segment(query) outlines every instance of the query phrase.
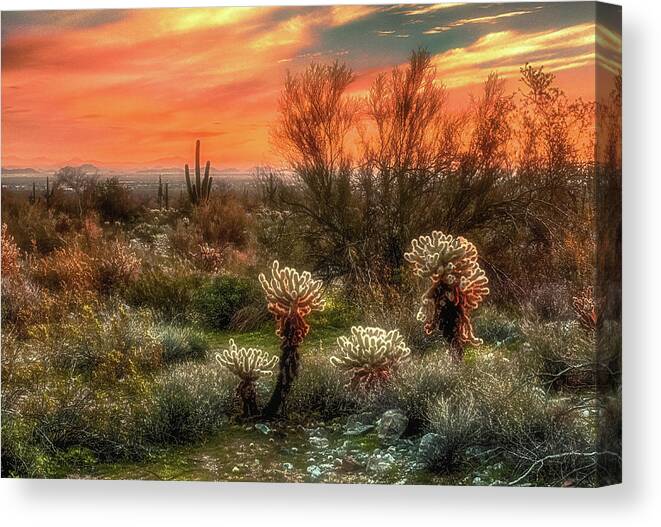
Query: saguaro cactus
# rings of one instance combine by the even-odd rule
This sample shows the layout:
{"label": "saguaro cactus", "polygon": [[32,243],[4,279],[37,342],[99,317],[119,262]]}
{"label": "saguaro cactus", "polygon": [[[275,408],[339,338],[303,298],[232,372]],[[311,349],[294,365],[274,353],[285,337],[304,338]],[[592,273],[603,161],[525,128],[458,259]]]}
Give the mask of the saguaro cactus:
{"label": "saguaro cactus", "polygon": [[271,375],[278,358],[269,355],[260,349],[254,348],[238,348],[233,339],[229,340],[229,348],[217,353],[215,357],[217,362],[239,377],[240,383],[237,388],[237,394],[242,404],[242,415],[247,418],[256,416],[259,412],[257,401],[256,382],[262,375]]}
{"label": "saguaro cactus", "polygon": [[352,374],[350,384],[351,388],[361,388],[369,391],[389,379],[399,366],[410,358],[410,352],[398,330],[387,331],[377,327],[371,327],[353,326],[349,337],[342,336],[336,339],[342,355],[330,357],[331,363],[339,368]]}
{"label": "saguaro cactus", "polygon": [[322,282],[317,280],[313,280],[309,272],[300,273],[293,268],[285,267],[281,269],[277,260],[272,264],[270,281],[263,273],[258,276],[266,297],[269,311],[274,315],[276,323],[276,334],[281,338],[281,355],[279,363],[279,373],[275,388],[270,400],[264,411],[265,417],[272,417],[284,415],[286,408],[286,399],[292,384],[298,373],[300,360],[298,348],[310,329],[304,318],[314,311],[321,311],[324,307],[324,301],[321,290]]}
{"label": "saguaro cactus", "polygon": [[209,176],[210,166],[210,161],[206,162],[205,170],[203,179],[201,178],[200,159],[200,140],[196,140],[195,167],[195,182],[191,182],[190,172],[188,164],[185,165],[185,175],[188,193],[190,201],[194,205],[205,204],[208,200],[210,195],[213,178]]}
{"label": "saguaro cactus", "polygon": [[161,210],[163,205],[163,188],[162,177],[163,176],[159,175],[158,188],[157,198],[158,206],[159,210]]}
{"label": "saguaro cactus", "polygon": [[47,208],[50,208],[56,191],[56,184],[54,184],[52,188],[50,185],[49,178],[47,175],[46,180],[46,188],[44,193],[45,203]]}
{"label": "saguaro cactus", "polygon": [[470,316],[473,310],[477,308],[489,292],[487,277],[478,262],[478,252],[474,245],[463,237],[454,237],[434,230],[430,236],[422,236],[412,241],[412,251],[405,254],[406,260],[414,265],[414,274],[430,280],[431,284],[422,296],[420,309],[417,318],[425,323],[425,330],[429,335],[436,329],[440,330],[450,346],[451,356],[455,361],[462,361],[465,344],[479,345],[483,342],[475,337]]}

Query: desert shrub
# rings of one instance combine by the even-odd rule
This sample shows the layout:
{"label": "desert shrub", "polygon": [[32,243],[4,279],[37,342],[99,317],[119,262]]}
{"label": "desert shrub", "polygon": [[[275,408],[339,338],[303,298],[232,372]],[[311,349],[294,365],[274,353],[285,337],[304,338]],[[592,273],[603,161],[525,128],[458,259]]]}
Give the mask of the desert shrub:
{"label": "desert shrub", "polygon": [[472,398],[453,395],[447,398],[443,397],[429,405],[427,416],[427,428],[435,435],[433,448],[428,449],[424,458],[420,460],[425,467],[430,470],[443,473],[454,471],[464,459],[466,449],[481,442],[483,421],[476,408]]}
{"label": "desert shrub", "polygon": [[413,283],[407,280],[403,280],[399,287],[383,286],[366,286],[353,288],[367,324],[398,329],[414,352],[425,352],[434,350],[444,345],[442,336],[437,331],[429,335],[424,331],[424,326],[416,319],[419,307],[419,296]]}
{"label": "desert shrub", "polygon": [[192,306],[196,292],[205,279],[200,273],[192,270],[181,261],[176,261],[170,265],[147,263],[136,279],[125,286],[121,293],[127,302],[132,306],[149,308],[166,321],[177,322],[188,322],[193,311]]}
{"label": "desert shrub", "polygon": [[38,441],[37,434],[34,424],[24,419],[9,417],[4,413],[2,423],[1,441],[2,477],[51,478],[56,475],[57,465],[50,451]]}
{"label": "desert shrub", "polygon": [[328,357],[321,352],[317,353],[313,351],[312,355],[304,356],[303,361],[304,365],[288,397],[287,407],[290,412],[301,415],[313,413],[325,418],[330,418],[355,412],[358,408],[359,398],[347,388],[347,378],[331,364]]}
{"label": "desert shrub", "polygon": [[244,332],[257,330],[261,328],[272,319],[272,315],[268,311],[266,302],[260,302],[254,301],[249,304],[239,309],[232,317],[230,324],[230,329],[235,331]]}
{"label": "desert shrub", "polygon": [[460,369],[453,365],[445,353],[435,353],[412,361],[401,368],[389,383],[385,384],[383,391],[373,402],[379,409],[400,408],[409,418],[411,431],[415,431],[422,427],[427,418],[427,409],[432,402],[452,394],[460,380]]}
{"label": "desert shrub", "polygon": [[81,291],[93,289],[95,279],[94,272],[94,264],[92,258],[76,244],[71,244],[64,247],[56,249],[49,254],[36,260],[32,268],[32,276],[39,284],[52,290],[74,290]]}
{"label": "desert shrub", "polygon": [[324,310],[312,313],[310,317],[311,326],[341,328],[347,328],[355,324],[361,317],[361,311],[354,299],[347,298],[347,295],[342,294],[342,291],[337,290],[327,291],[324,294],[325,302]]}
{"label": "desert shrub", "polygon": [[131,251],[127,245],[119,240],[116,240],[109,243],[105,243],[101,246],[96,248],[92,258],[95,287],[101,294],[108,294],[115,290],[126,286],[137,279],[140,268],[140,261],[133,251]]}
{"label": "desert shrub", "polygon": [[20,251],[15,242],[13,237],[8,231],[7,225],[3,223],[2,225],[1,240],[1,267],[2,277],[6,279],[15,276],[20,270]]}
{"label": "desert shrub", "polygon": [[234,411],[236,383],[231,374],[213,364],[204,364],[186,363],[172,368],[161,374],[156,378],[150,406],[151,410],[145,424],[144,435],[150,441],[157,444],[168,443],[181,443],[198,439],[218,429]]}
{"label": "desert shrub", "polygon": [[586,331],[575,322],[528,323],[524,328],[525,342],[522,351],[532,371],[536,372],[542,382],[545,386],[556,390],[563,389],[578,389],[591,387],[595,384],[596,358],[596,346],[594,334]]}
{"label": "desert shrub", "polygon": [[222,330],[228,328],[234,316],[243,308],[254,303],[264,304],[263,300],[254,282],[244,278],[229,276],[216,276],[197,290],[193,303],[193,307],[202,323],[210,329]]}
{"label": "desert shrub", "polygon": [[94,199],[94,205],[102,220],[112,222],[116,221],[127,222],[134,220],[141,212],[141,208],[134,195],[126,186],[121,184],[117,177],[112,177],[96,185]]}
{"label": "desert shrub", "polygon": [[209,347],[208,343],[201,332],[186,327],[168,326],[163,326],[158,333],[161,344],[163,347],[163,362],[170,363],[181,362],[191,360],[201,360],[206,358]]}
{"label": "desert shrub", "polygon": [[[140,446],[137,424],[144,418],[148,392],[143,374],[135,368],[131,374],[119,378],[106,375],[94,375],[70,365],[62,356],[70,353],[75,357],[79,350],[71,348],[70,344],[81,337],[69,335],[68,339],[62,338],[63,332],[69,334],[73,330],[65,326],[60,332],[48,334],[49,340],[16,340],[3,333],[2,376],[2,427],[3,475],[54,477],[60,465],[70,469],[73,462],[81,462],[85,459],[109,459],[135,453]],[[106,349],[113,347],[124,332],[119,329]],[[88,325],[82,329],[88,332],[96,330]],[[114,336],[103,333],[109,339]]]}
{"label": "desert shrub", "polygon": [[[501,456],[512,469],[513,477],[526,475],[525,479],[540,484],[561,484],[568,476],[584,478],[594,473],[594,464],[583,455],[594,449],[594,424],[589,402],[555,398],[546,393],[533,373],[528,370],[525,365],[505,357],[501,353],[493,352],[478,356],[472,370],[468,374],[460,392],[473,398],[482,432],[479,437],[481,445],[498,449]],[[526,474],[529,468],[536,468],[532,475]]]}
{"label": "desert shrub", "polygon": [[42,203],[30,204],[27,200],[15,198],[9,193],[3,190],[2,195],[2,211],[3,221],[8,225],[8,231],[13,237],[19,248],[24,251],[37,251],[41,254],[45,254],[63,245],[67,233],[71,231],[72,226],[67,216],[47,209]]}
{"label": "desert shrub", "polygon": [[125,377],[150,372],[160,365],[162,357],[162,348],[155,330],[153,318],[148,311],[137,311],[121,305],[102,307],[96,301],[83,306],[80,312],[71,314],[67,319],[57,324],[39,324],[31,330],[31,345],[35,346],[51,363],[57,370],[76,373],[96,382],[112,384]]}
{"label": "desert shrub", "polygon": [[527,309],[532,315],[532,318],[540,318],[545,321],[562,320],[574,319],[574,314],[572,304],[572,284],[566,281],[553,282],[547,281],[542,283],[534,285],[527,289],[526,300],[523,307]]}
{"label": "desert shrub", "polygon": [[210,199],[207,204],[193,208],[191,215],[191,226],[196,232],[201,243],[206,243],[213,246],[222,247],[229,245],[239,248],[243,247],[247,244],[250,221],[247,213],[231,192],[226,192]]}
{"label": "desert shrub", "polygon": [[522,330],[518,318],[512,313],[498,309],[493,306],[484,306],[475,318],[475,332],[477,336],[483,340],[486,345],[507,346],[515,343],[522,337]]}

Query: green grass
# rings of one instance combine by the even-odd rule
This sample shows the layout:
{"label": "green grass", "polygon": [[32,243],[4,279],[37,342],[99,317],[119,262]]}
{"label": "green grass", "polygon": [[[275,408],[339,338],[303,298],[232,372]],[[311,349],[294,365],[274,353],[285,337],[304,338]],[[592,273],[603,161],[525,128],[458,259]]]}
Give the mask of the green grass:
{"label": "green grass", "polygon": [[[273,325],[266,325],[258,330],[241,333],[229,330],[223,331],[206,331],[205,336],[209,342],[212,350],[226,348],[231,337],[239,347],[256,347],[275,354],[279,353],[280,339],[276,336]],[[313,350],[317,353],[321,345],[325,354],[335,348],[337,337],[348,334],[350,328],[341,328],[330,326],[323,327],[312,327],[310,332],[305,339],[300,349],[303,355]]]}

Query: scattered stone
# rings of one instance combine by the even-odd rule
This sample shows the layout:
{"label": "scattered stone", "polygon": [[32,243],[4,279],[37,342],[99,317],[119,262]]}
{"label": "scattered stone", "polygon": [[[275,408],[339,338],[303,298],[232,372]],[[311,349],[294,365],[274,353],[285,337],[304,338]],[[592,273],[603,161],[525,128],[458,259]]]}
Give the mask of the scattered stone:
{"label": "scattered stone", "polygon": [[380,455],[382,454],[377,454],[372,456],[369,460],[367,464],[367,471],[374,473],[381,473],[389,471],[393,466],[395,462],[395,458],[390,454]]}
{"label": "scattered stone", "polygon": [[255,423],[255,429],[266,435],[269,434],[270,430],[270,428],[265,424],[261,423],[257,423],[256,425]]}
{"label": "scattered stone", "polygon": [[234,466],[232,469],[233,474],[234,473],[236,473],[240,472],[240,470],[238,466]]}
{"label": "scattered stone", "polygon": [[315,479],[320,477],[322,475],[322,471],[319,466],[313,465],[312,465],[307,467],[307,471],[310,476]]}
{"label": "scattered stone", "polygon": [[393,409],[385,412],[377,422],[377,432],[379,439],[385,443],[392,443],[398,440],[403,434],[408,424],[408,418],[401,410]]}
{"label": "scattered stone", "polygon": [[286,462],[284,463],[283,464],[283,469],[286,471],[292,470],[294,468],[293,464]]}

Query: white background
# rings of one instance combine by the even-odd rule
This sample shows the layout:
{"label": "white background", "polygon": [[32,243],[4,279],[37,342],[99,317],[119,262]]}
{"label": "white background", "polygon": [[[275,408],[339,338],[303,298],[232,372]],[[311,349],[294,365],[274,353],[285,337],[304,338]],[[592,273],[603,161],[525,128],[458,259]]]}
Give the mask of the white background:
{"label": "white background", "polygon": [[[661,322],[658,306],[661,258],[659,225],[661,165],[660,104],[661,99],[659,1],[622,0],[624,17],[624,333],[624,484],[606,489],[574,489],[407,487],[384,486],[251,484],[0,480],[0,521],[5,525],[137,525],[237,524],[270,526],[381,525],[413,526],[462,525],[554,526],[563,525],[661,525],[661,433],[660,424],[661,346],[658,338]],[[1,9],[128,7],[252,4],[244,1],[137,0],[133,1],[0,0]],[[258,4],[320,4],[333,2],[262,1]],[[358,1],[334,3],[387,3]]]}

